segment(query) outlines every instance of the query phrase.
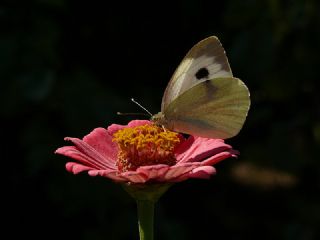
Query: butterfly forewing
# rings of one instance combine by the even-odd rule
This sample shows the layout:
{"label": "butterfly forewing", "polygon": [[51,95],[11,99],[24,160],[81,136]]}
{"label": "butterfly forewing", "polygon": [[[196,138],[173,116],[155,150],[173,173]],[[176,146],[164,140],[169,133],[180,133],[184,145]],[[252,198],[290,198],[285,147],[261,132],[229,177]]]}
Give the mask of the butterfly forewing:
{"label": "butterfly forewing", "polygon": [[180,132],[203,137],[214,138],[220,138],[225,139],[235,136],[240,130],[246,118],[249,109],[250,103],[249,91],[243,82],[236,78],[230,77],[226,78],[222,77],[204,81],[196,85],[180,95],[166,107],[163,113],[166,120],[173,130]]}
{"label": "butterfly forewing", "polygon": [[162,104],[161,108],[162,112],[165,111],[166,107],[174,100],[180,95],[189,89],[194,86],[210,79],[221,77],[232,77],[232,73],[224,50],[219,40],[215,36],[211,36],[201,41],[194,46],[187,54],[173,75],[166,89],[162,100]]}

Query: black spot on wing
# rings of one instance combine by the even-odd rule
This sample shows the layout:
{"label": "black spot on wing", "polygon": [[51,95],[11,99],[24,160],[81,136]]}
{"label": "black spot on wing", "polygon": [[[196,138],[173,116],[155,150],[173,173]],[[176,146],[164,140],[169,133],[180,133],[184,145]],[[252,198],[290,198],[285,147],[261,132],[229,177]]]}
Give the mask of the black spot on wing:
{"label": "black spot on wing", "polygon": [[201,68],[196,72],[195,76],[198,80],[205,79],[209,76],[209,72],[207,68]]}

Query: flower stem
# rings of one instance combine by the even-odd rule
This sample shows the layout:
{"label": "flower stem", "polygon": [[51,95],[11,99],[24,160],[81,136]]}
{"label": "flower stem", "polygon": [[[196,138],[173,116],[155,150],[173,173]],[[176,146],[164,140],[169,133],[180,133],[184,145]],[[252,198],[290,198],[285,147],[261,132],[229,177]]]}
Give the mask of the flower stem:
{"label": "flower stem", "polygon": [[154,207],[155,203],[154,201],[146,200],[137,200],[138,216],[139,230],[140,240],[153,240],[153,234],[154,216]]}
{"label": "flower stem", "polygon": [[135,199],[137,203],[139,228],[140,240],[153,240],[154,210],[155,203],[156,203],[163,193],[167,191],[172,184],[173,183],[163,183],[161,184],[122,184],[123,188]]}

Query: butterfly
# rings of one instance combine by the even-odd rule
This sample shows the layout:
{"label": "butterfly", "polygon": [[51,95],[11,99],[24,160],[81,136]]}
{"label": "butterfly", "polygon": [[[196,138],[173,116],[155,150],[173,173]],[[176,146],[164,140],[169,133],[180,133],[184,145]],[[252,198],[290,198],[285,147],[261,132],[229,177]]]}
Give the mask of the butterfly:
{"label": "butterfly", "polygon": [[218,38],[214,36],[210,36],[194,45],[184,58],[174,73],[165,90],[162,100],[161,111],[151,117],[152,121],[170,130],[201,137],[226,139],[237,135],[241,129],[247,116],[250,105],[250,94],[248,89],[244,83],[238,78],[234,78],[224,50]]}

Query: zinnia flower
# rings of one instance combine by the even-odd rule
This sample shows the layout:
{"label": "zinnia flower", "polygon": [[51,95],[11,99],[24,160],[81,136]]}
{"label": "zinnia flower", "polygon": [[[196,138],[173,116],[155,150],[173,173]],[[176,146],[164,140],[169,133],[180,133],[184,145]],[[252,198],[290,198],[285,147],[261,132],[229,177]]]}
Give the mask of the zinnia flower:
{"label": "zinnia flower", "polygon": [[220,161],[229,157],[235,157],[238,153],[229,145],[225,144],[222,139],[210,139],[192,136],[186,138],[181,134],[167,130],[149,121],[143,120],[133,120],[127,126],[121,125],[113,124],[107,128],[97,128],[82,139],[67,137],[64,139],[72,142],[75,146],[67,146],[57,149],[55,153],[69,157],[75,160],[66,164],[66,169],[75,174],[86,171],[92,176],[101,176],[106,177],[121,183],[124,189],[137,201],[139,230],[140,240],[153,240],[154,205],[159,198],[173,183],[182,181],[191,178],[208,178],[216,172],[213,165]]}
{"label": "zinnia flower", "polygon": [[229,157],[235,157],[238,152],[234,150],[221,139],[210,139],[192,136],[185,138],[180,134],[167,130],[148,121],[144,120],[134,120],[125,126],[123,125],[113,124],[107,128],[97,128],[82,139],[67,137],[64,139],[72,142],[75,146],[64,146],[54,152],[77,160],[66,164],[66,169],[75,174],[85,171],[91,176],[101,176],[109,178],[117,182],[132,183],[170,183],[179,182],[191,178],[208,178],[217,171],[211,166]]}

